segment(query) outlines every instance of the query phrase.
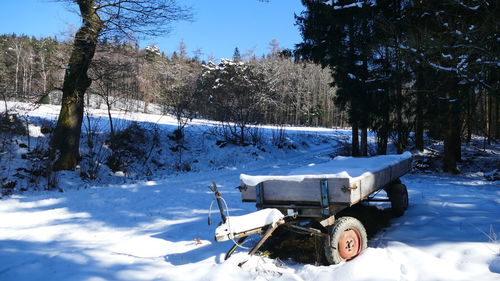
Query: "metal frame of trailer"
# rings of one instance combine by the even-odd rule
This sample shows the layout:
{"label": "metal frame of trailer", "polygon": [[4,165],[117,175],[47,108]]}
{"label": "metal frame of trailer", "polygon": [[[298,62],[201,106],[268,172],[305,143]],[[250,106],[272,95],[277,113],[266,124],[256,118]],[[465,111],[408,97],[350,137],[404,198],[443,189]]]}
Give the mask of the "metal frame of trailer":
{"label": "metal frame of trailer", "polygon": [[[289,230],[308,234],[324,238],[327,260],[333,264],[356,257],[359,253],[367,247],[366,231],[361,223],[357,219],[349,217],[336,218],[337,213],[362,201],[390,202],[395,216],[402,216],[408,206],[408,197],[406,186],[398,179],[411,170],[411,157],[400,161],[396,164],[381,168],[354,178],[346,177],[324,177],[320,175],[305,175],[301,181],[288,180],[286,176],[260,182],[255,185],[248,185],[241,181],[239,188],[243,202],[255,202],[257,209],[275,208],[281,211],[286,217],[274,225],[268,225],[255,229],[250,229],[240,233],[235,233],[228,237],[216,237],[216,241],[224,241],[230,239],[239,239],[226,254],[226,260],[250,234],[261,234],[262,236],[258,243],[250,250],[249,255],[253,255],[272,234],[279,227],[285,227]],[[323,229],[301,226],[299,222],[318,222],[322,225]],[[388,198],[382,199],[375,199],[372,195],[383,189],[387,192]],[[214,182],[210,188],[215,194],[216,198],[220,203],[220,193],[217,191],[217,187]],[[218,204],[225,224],[226,218],[221,204]]]}

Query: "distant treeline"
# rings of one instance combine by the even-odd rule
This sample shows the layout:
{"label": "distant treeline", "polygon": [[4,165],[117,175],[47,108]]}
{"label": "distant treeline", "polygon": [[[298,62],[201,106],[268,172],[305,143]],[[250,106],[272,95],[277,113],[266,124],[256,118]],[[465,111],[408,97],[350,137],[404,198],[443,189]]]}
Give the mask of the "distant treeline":
{"label": "distant treeline", "polygon": [[[185,44],[181,41],[176,51],[169,55],[163,54],[155,45],[141,50],[136,43],[111,42],[103,39],[99,46],[90,70],[90,76],[93,81],[89,93],[101,96],[104,102],[110,106],[119,101],[121,105],[128,100],[139,100],[145,102],[145,112],[149,103],[162,104],[167,112],[175,101],[182,99],[174,95],[185,96],[187,91],[197,92],[195,98],[203,102],[189,104],[189,110],[197,113],[199,117],[211,118],[220,117],[222,113],[217,111],[216,104],[209,101],[209,89],[203,89],[209,82],[202,79],[202,74],[209,63],[201,60],[198,55],[189,56]],[[246,95],[260,95],[268,98],[259,101],[259,115],[249,116],[252,124],[262,123],[271,124],[291,124],[313,126],[348,126],[348,121],[343,111],[334,105],[335,89],[329,86],[333,78],[328,70],[308,61],[296,61],[290,56],[291,52],[280,50],[277,41],[272,41],[269,55],[257,58],[252,54],[240,55],[237,47],[232,60],[244,63],[251,73],[259,73],[258,89],[246,89],[252,92],[242,93],[241,99]],[[60,42],[52,38],[37,38],[13,35],[0,35],[0,93],[4,99],[49,102],[49,94],[55,90],[61,89],[72,42]],[[237,92],[245,89],[236,89],[239,85],[230,85],[235,88],[225,90]],[[179,92],[179,86],[190,88]]]}

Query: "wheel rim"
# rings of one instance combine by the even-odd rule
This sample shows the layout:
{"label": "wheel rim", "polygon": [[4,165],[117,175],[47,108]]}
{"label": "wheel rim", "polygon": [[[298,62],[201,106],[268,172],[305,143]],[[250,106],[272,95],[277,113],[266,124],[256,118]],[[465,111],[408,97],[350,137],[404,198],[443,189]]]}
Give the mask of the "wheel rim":
{"label": "wheel rim", "polygon": [[361,250],[361,238],[359,232],[355,229],[346,229],[339,238],[338,247],[339,254],[341,258],[346,260],[351,259],[358,255]]}

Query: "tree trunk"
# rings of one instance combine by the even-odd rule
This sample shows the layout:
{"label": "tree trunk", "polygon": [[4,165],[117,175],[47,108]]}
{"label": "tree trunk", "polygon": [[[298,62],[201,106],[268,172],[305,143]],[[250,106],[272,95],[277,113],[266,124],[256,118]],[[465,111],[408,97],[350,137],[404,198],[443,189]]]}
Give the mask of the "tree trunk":
{"label": "tree trunk", "polygon": [[364,126],[361,130],[361,156],[368,156],[368,142],[367,138],[368,134],[368,129],[365,127]]}
{"label": "tree trunk", "polygon": [[494,135],[493,135],[495,139],[496,140],[500,139],[500,109],[499,96],[497,95],[495,96],[493,96],[493,103],[494,103],[493,107],[493,111],[494,129]]}
{"label": "tree trunk", "polygon": [[386,155],[387,153],[388,137],[388,133],[386,129],[384,128],[377,132],[377,155]]}
{"label": "tree trunk", "polygon": [[422,86],[424,77],[421,68],[419,68],[417,73],[416,92],[416,114],[415,119],[416,117],[415,127],[416,125],[415,132],[415,145],[417,150],[422,151],[424,150],[424,120],[423,108],[424,106],[423,101],[424,97],[423,90],[424,90]]}
{"label": "tree trunk", "polygon": [[109,97],[108,95],[105,99],[105,104],[106,102],[108,116],[110,127],[110,132],[112,137],[116,136],[115,135],[114,127],[113,122],[113,120],[111,112],[111,102],[109,101]]}
{"label": "tree trunk", "polygon": [[456,99],[451,99],[452,95],[448,92],[446,96],[445,103],[445,110],[446,118],[445,116],[444,149],[443,170],[446,172],[459,173],[457,166],[457,162],[460,161],[461,147],[460,134],[461,122],[459,106],[459,101]]}
{"label": "tree trunk", "polygon": [[493,93],[488,93],[486,99],[487,97],[487,111],[488,119],[487,130],[488,140],[488,144],[491,145],[494,134],[493,132],[495,127],[496,127],[496,123],[495,125],[496,118],[494,118],[493,108]]}
{"label": "tree trunk", "polygon": [[467,113],[466,120],[467,134],[466,141],[469,145],[472,139],[472,135],[473,127],[472,129],[473,124],[474,106],[474,100],[473,96],[474,94],[474,90],[472,86],[467,94]]}
{"label": "tree trunk", "polygon": [[103,26],[101,21],[94,8],[94,0],[79,0],[78,2],[83,23],[75,36],[73,48],[64,79],[63,88],[63,94],[61,108],[57,124],[52,141],[52,148],[54,155],[58,157],[54,165],[54,170],[74,170],[79,161],[79,148],[81,131],[84,109],[84,96],[87,89],[91,84],[91,81],[87,74],[87,71],[94,55],[99,34]]}
{"label": "tree trunk", "polygon": [[27,64],[25,60],[26,59],[23,59],[23,63],[22,65],[23,69],[22,78],[22,93],[21,97],[24,99],[26,95],[27,91]]}
{"label": "tree trunk", "polygon": [[246,126],[242,125],[240,127],[240,145],[245,145],[245,130],[244,132],[245,127]]}
{"label": "tree trunk", "polygon": [[396,94],[398,102],[397,103],[396,113],[397,147],[397,153],[399,154],[403,153],[405,148],[406,148],[407,139],[407,135],[405,131],[405,127],[403,123],[403,104],[402,85],[400,80],[398,78],[396,88]]}
{"label": "tree trunk", "polygon": [[416,115],[416,119],[415,138],[415,143],[416,149],[420,151],[424,151],[424,127],[423,116],[421,108],[417,110]]}
{"label": "tree trunk", "polygon": [[460,149],[460,133],[459,126],[455,123],[460,121],[448,114],[447,120],[448,118],[448,125],[445,130],[444,149],[444,157],[443,170],[446,172],[458,173],[459,172],[457,168],[457,163],[460,159],[458,157],[461,152]]}
{"label": "tree trunk", "polygon": [[20,41],[19,40],[21,39],[18,39],[18,40],[15,44],[16,61],[15,80],[14,90],[17,97],[19,97],[18,89],[19,73],[19,65],[21,57],[22,47],[22,45]]}
{"label": "tree trunk", "polygon": [[359,156],[359,134],[358,130],[359,130],[357,121],[354,121],[352,125],[352,156]]}

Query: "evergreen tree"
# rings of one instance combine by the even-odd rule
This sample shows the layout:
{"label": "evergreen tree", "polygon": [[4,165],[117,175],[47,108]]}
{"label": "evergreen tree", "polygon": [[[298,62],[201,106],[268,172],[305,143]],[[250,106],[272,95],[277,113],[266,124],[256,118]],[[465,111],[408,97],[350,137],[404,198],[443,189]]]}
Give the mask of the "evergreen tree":
{"label": "evergreen tree", "polygon": [[497,3],[493,1],[460,1],[448,0],[434,3],[424,2],[414,3],[412,10],[412,20],[418,20],[418,40],[412,40],[413,45],[411,49],[418,53],[419,58],[417,68],[431,68],[436,78],[432,88],[435,94],[429,97],[432,104],[437,104],[440,114],[438,119],[443,131],[444,149],[443,170],[451,172],[458,172],[457,163],[461,158],[461,134],[464,117],[464,108],[470,107],[466,104],[472,99],[467,96],[477,91],[498,89],[498,80],[494,81],[488,79],[489,73],[498,73],[498,45],[495,41],[497,37],[498,23],[497,17],[498,11]]}
{"label": "evergreen tree", "polygon": [[348,108],[350,122],[352,126],[352,155],[360,155],[360,150],[358,140],[358,129],[362,129],[361,154],[367,155],[367,131],[370,121],[372,112],[371,101],[368,92],[368,86],[372,56],[370,47],[372,43],[374,22],[372,19],[374,11],[371,1],[328,1],[302,0],[307,10],[297,17],[297,22],[300,27],[304,42],[297,45],[297,53],[331,68],[334,80],[333,85],[338,88],[336,101],[338,106]]}
{"label": "evergreen tree", "polygon": [[376,108],[373,113],[371,126],[377,133],[377,154],[386,154],[388,138],[392,134],[397,146],[398,153],[402,153],[406,147],[410,131],[410,121],[413,113],[411,108],[413,107],[412,98],[404,86],[412,81],[411,69],[404,51],[408,33],[406,22],[406,16],[410,1],[402,1],[384,0],[378,2],[373,15],[374,27],[374,40],[371,47],[373,60],[370,71],[372,77],[367,84],[372,97],[371,101]]}
{"label": "evergreen tree", "polygon": [[233,60],[236,61],[241,61],[241,55],[239,50],[238,47],[235,47],[233,54]]}
{"label": "evergreen tree", "polygon": [[174,61],[179,61],[179,57],[176,51],[174,51],[171,56],[171,60]]}

